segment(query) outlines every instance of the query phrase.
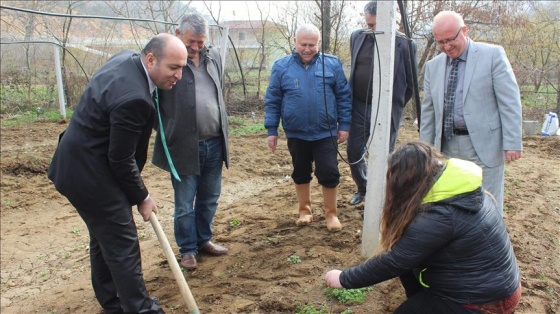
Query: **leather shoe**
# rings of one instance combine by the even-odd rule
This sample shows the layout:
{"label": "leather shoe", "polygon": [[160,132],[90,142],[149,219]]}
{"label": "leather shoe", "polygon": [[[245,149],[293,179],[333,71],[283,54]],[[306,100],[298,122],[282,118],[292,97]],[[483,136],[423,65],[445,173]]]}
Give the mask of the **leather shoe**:
{"label": "leather shoe", "polygon": [[357,205],[363,202],[365,198],[365,192],[358,191],[356,192],[355,192],[351,198],[350,203],[350,205]]}
{"label": "leather shoe", "polygon": [[193,254],[183,254],[181,258],[181,262],[178,264],[182,267],[188,270],[192,270],[196,269],[198,265],[197,264],[196,256]]}
{"label": "leather shoe", "polygon": [[199,249],[199,252],[205,253],[214,256],[220,256],[226,254],[228,251],[228,249],[222,246],[215,244],[210,241],[209,241]]}

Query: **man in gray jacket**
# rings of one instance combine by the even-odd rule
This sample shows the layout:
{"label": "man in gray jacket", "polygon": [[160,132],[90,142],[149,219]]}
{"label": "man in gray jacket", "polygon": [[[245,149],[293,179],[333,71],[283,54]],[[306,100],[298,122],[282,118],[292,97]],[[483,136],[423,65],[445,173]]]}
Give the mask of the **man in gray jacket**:
{"label": "man in gray jacket", "polygon": [[[495,197],[499,211],[503,216],[504,178],[505,162],[514,161],[522,157],[522,109],[519,90],[514,73],[504,50],[501,46],[475,42],[467,36],[468,28],[460,14],[452,11],[441,11],[433,20],[433,35],[442,53],[427,62],[424,77],[424,95],[421,112],[420,139],[433,145],[447,156],[473,161],[483,169],[483,187]],[[454,80],[448,79],[455,68]]]}
{"label": "man in gray jacket", "polygon": [[200,14],[188,14],[183,16],[175,33],[183,42],[187,48],[188,54],[187,66],[183,69],[183,80],[171,91],[160,91],[159,96],[158,116],[156,120],[158,134],[155,141],[153,160],[153,164],[171,173],[171,179],[174,190],[175,209],[174,216],[174,235],[181,254],[180,265],[186,269],[197,269],[196,254],[201,253],[217,256],[226,254],[228,249],[212,242],[212,224],[221,191],[221,184],[223,163],[229,167],[228,138],[228,120],[222,92],[222,64],[218,51],[214,48],[205,46],[208,30],[208,24]]}

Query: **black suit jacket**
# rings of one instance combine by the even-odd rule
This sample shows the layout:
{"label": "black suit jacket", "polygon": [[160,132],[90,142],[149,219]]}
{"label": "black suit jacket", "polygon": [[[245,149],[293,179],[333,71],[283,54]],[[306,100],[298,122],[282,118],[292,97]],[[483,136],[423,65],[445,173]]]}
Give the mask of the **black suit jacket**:
{"label": "black suit jacket", "polygon": [[[412,55],[411,57],[408,40],[404,34],[397,31],[395,41],[394,70],[393,75],[394,79],[393,84],[392,111],[392,123],[398,128],[404,107],[413,95],[413,77],[410,65],[411,59],[413,67],[416,67],[416,44],[412,40]],[[351,51],[351,73],[349,81],[351,88],[353,85],[355,66],[355,61],[359,51],[368,35],[364,33],[364,29],[354,31],[351,35],[350,45]]]}
{"label": "black suit jacket", "polygon": [[130,213],[126,216],[121,214],[123,207],[128,208],[141,202],[147,197],[148,192],[141,178],[140,173],[147,159],[147,150],[153,124],[155,109],[149,90],[149,83],[139,55],[131,51],[125,51],[116,55],[100,68],[90,81],[82,95],[66,130],[61,136],[48,171],[48,176],[60,193],[66,196],[78,210],[99,211],[104,213],[106,219],[114,221],[120,218],[130,217]]}

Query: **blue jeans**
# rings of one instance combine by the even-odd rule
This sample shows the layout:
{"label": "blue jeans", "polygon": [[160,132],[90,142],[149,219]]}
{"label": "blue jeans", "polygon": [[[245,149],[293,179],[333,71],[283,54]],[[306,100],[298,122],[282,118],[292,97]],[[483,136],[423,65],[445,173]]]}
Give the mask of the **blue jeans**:
{"label": "blue jeans", "polygon": [[180,183],[171,176],[172,183],[174,190],[175,205],[174,222],[174,230],[175,238],[180,250],[181,255],[188,254],[197,254],[199,248],[212,239],[212,223],[218,205],[218,201],[221,191],[221,185],[223,158],[223,146],[221,137],[217,137],[208,140],[199,142],[199,159],[200,175],[182,176]]}

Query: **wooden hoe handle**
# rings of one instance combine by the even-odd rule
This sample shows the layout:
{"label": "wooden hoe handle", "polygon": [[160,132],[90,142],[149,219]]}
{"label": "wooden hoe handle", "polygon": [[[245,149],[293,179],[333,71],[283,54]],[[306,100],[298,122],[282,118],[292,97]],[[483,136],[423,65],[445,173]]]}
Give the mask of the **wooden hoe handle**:
{"label": "wooden hoe handle", "polygon": [[199,314],[200,312],[183,274],[177,261],[167,238],[157,218],[156,214],[153,211],[150,215],[150,221],[154,229],[165,254],[174,277],[179,287],[180,292],[186,303],[188,308],[192,314]]}

